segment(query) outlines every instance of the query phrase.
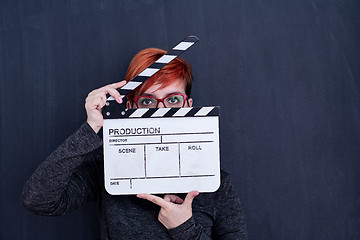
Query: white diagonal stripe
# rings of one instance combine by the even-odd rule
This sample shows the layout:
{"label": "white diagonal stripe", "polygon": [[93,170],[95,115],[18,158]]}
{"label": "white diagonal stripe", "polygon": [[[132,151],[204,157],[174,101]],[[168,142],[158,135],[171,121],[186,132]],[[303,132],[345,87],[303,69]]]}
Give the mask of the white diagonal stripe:
{"label": "white diagonal stripe", "polygon": [[137,110],[133,112],[129,117],[130,118],[134,118],[141,117],[150,109],[146,108],[142,108],[138,109],[135,109]]}
{"label": "white diagonal stripe", "polygon": [[158,71],[161,69],[151,68],[146,68],[145,70],[141,72],[138,76],[143,76],[150,77]]}
{"label": "white diagonal stripe", "polygon": [[180,43],[172,49],[176,50],[186,50],[195,43],[193,42],[182,42]]}
{"label": "white diagonal stripe", "polygon": [[177,57],[178,56],[172,55],[163,55],[162,57],[158,59],[155,63],[168,63],[173,60],[173,59]]}
{"label": "white diagonal stripe", "polygon": [[137,87],[142,84],[142,82],[130,81],[120,89],[128,90],[132,90],[136,88]]}
{"label": "white diagonal stripe", "polygon": [[181,117],[186,115],[192,108],[191,107],[187,107],[185,108],[181,108],[172,116],[177,117]]}
{"label": "white diagonal stripe", "polygon": [[203,107],[193,116],[206,116],[210,111],[214,109],[214,107]]}
{"label": "white diagonal stripe", "polygon": [[161,117],[165,115],[171,108],[159,108],[155,113],[150,116],[152,117]]}
{"label": "white diagonal stripe", "polygon": [[[107,101],[111,101],[116,100],[111,96],[106,99]],[[126,96],[124,95],[120,95],[121,98],[124,98]]]}

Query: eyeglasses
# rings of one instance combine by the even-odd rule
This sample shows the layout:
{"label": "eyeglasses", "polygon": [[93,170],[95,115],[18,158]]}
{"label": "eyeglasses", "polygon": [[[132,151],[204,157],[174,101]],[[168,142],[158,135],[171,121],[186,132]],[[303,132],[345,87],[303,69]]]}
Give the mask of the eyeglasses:
{"label": "eyeglasses", "polygon": [[185,104],[185,102],[188,98],[186,94],[178,93],[174,93],[176,94],[171,94],[161,99],[158,99],[151,96],[144,95],[135,97],[134,100],[135,105],[136,103],[137,108],[157,108],[160,102],[166,107],[172,108],[173,107],[183,107]]}

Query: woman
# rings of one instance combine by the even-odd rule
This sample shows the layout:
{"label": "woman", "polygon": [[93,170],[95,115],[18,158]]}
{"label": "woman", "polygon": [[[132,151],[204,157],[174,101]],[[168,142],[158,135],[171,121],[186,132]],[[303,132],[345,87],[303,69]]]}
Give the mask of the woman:
{"label": "woman", "polygon": [[[23,193],[23,203],[32,212],[42,215],[62,215],[69,211],[77,208],[87,201],[98,201],[101,230],[101,239],[247,239],[245,222],[240,203],[228,174],[221,171],[221,187],[214,193],[199,193],[195,191],[186,194],[156,196],[148,194],[143,194],[124,196],[116,196],[108,194],[104,188],[103,163],[103,156],[101,152],[95,150],[101,148],[102,140],[97,134],[103,126],[102,109],[106,102],[106,94],[110,94],[118,103],[123,103],[119,93],[116,89],[121,87],[155,61],[165,54],[165,50],[150,48],[141,51],[134,57],[130,64],[124,81],[108,85],[90,92],[86,100],[85,106],[88,120],[42,163],[25,185]],[[127,108],[148,107],[177,107],[192,106],[193,101],[190,97],[192,80],[191,67],[186,61],[176,58],[128,95]]]}

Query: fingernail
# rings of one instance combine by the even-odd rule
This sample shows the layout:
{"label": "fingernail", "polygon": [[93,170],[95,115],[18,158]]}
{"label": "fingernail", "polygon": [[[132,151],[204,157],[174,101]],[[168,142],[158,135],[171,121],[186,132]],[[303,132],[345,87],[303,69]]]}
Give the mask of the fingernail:
{"label": "fingernail", "polygon": [[138,194],[136,195],[138,198],[142,198],[142,196]]}
{"label": "fingernail", "polygon": [[122,103],[123,102],[121,97],[118,98],[119,103]]}

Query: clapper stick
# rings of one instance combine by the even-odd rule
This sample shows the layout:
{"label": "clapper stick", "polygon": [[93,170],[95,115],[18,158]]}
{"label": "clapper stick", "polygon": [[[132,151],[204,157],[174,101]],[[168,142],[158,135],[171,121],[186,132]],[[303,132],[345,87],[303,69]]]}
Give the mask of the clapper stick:
{"label": "clapper stick", "polygon": [[[187,37],[180,42],[169,51],[140,73],[136,76],[120,89],[117,89],[123,99],[127,96],[126,95],[132,91],[152,76],[177,57],[179,56],[187,50],[197,42],[199,41],[199,37],[193,35]],[[125,105],[123,100],[123,104],[118,104],[113,97],[109,96],[107,99],[106,105],[103,112],[104,119],[115,119],[120,117],[125,114]]]}

